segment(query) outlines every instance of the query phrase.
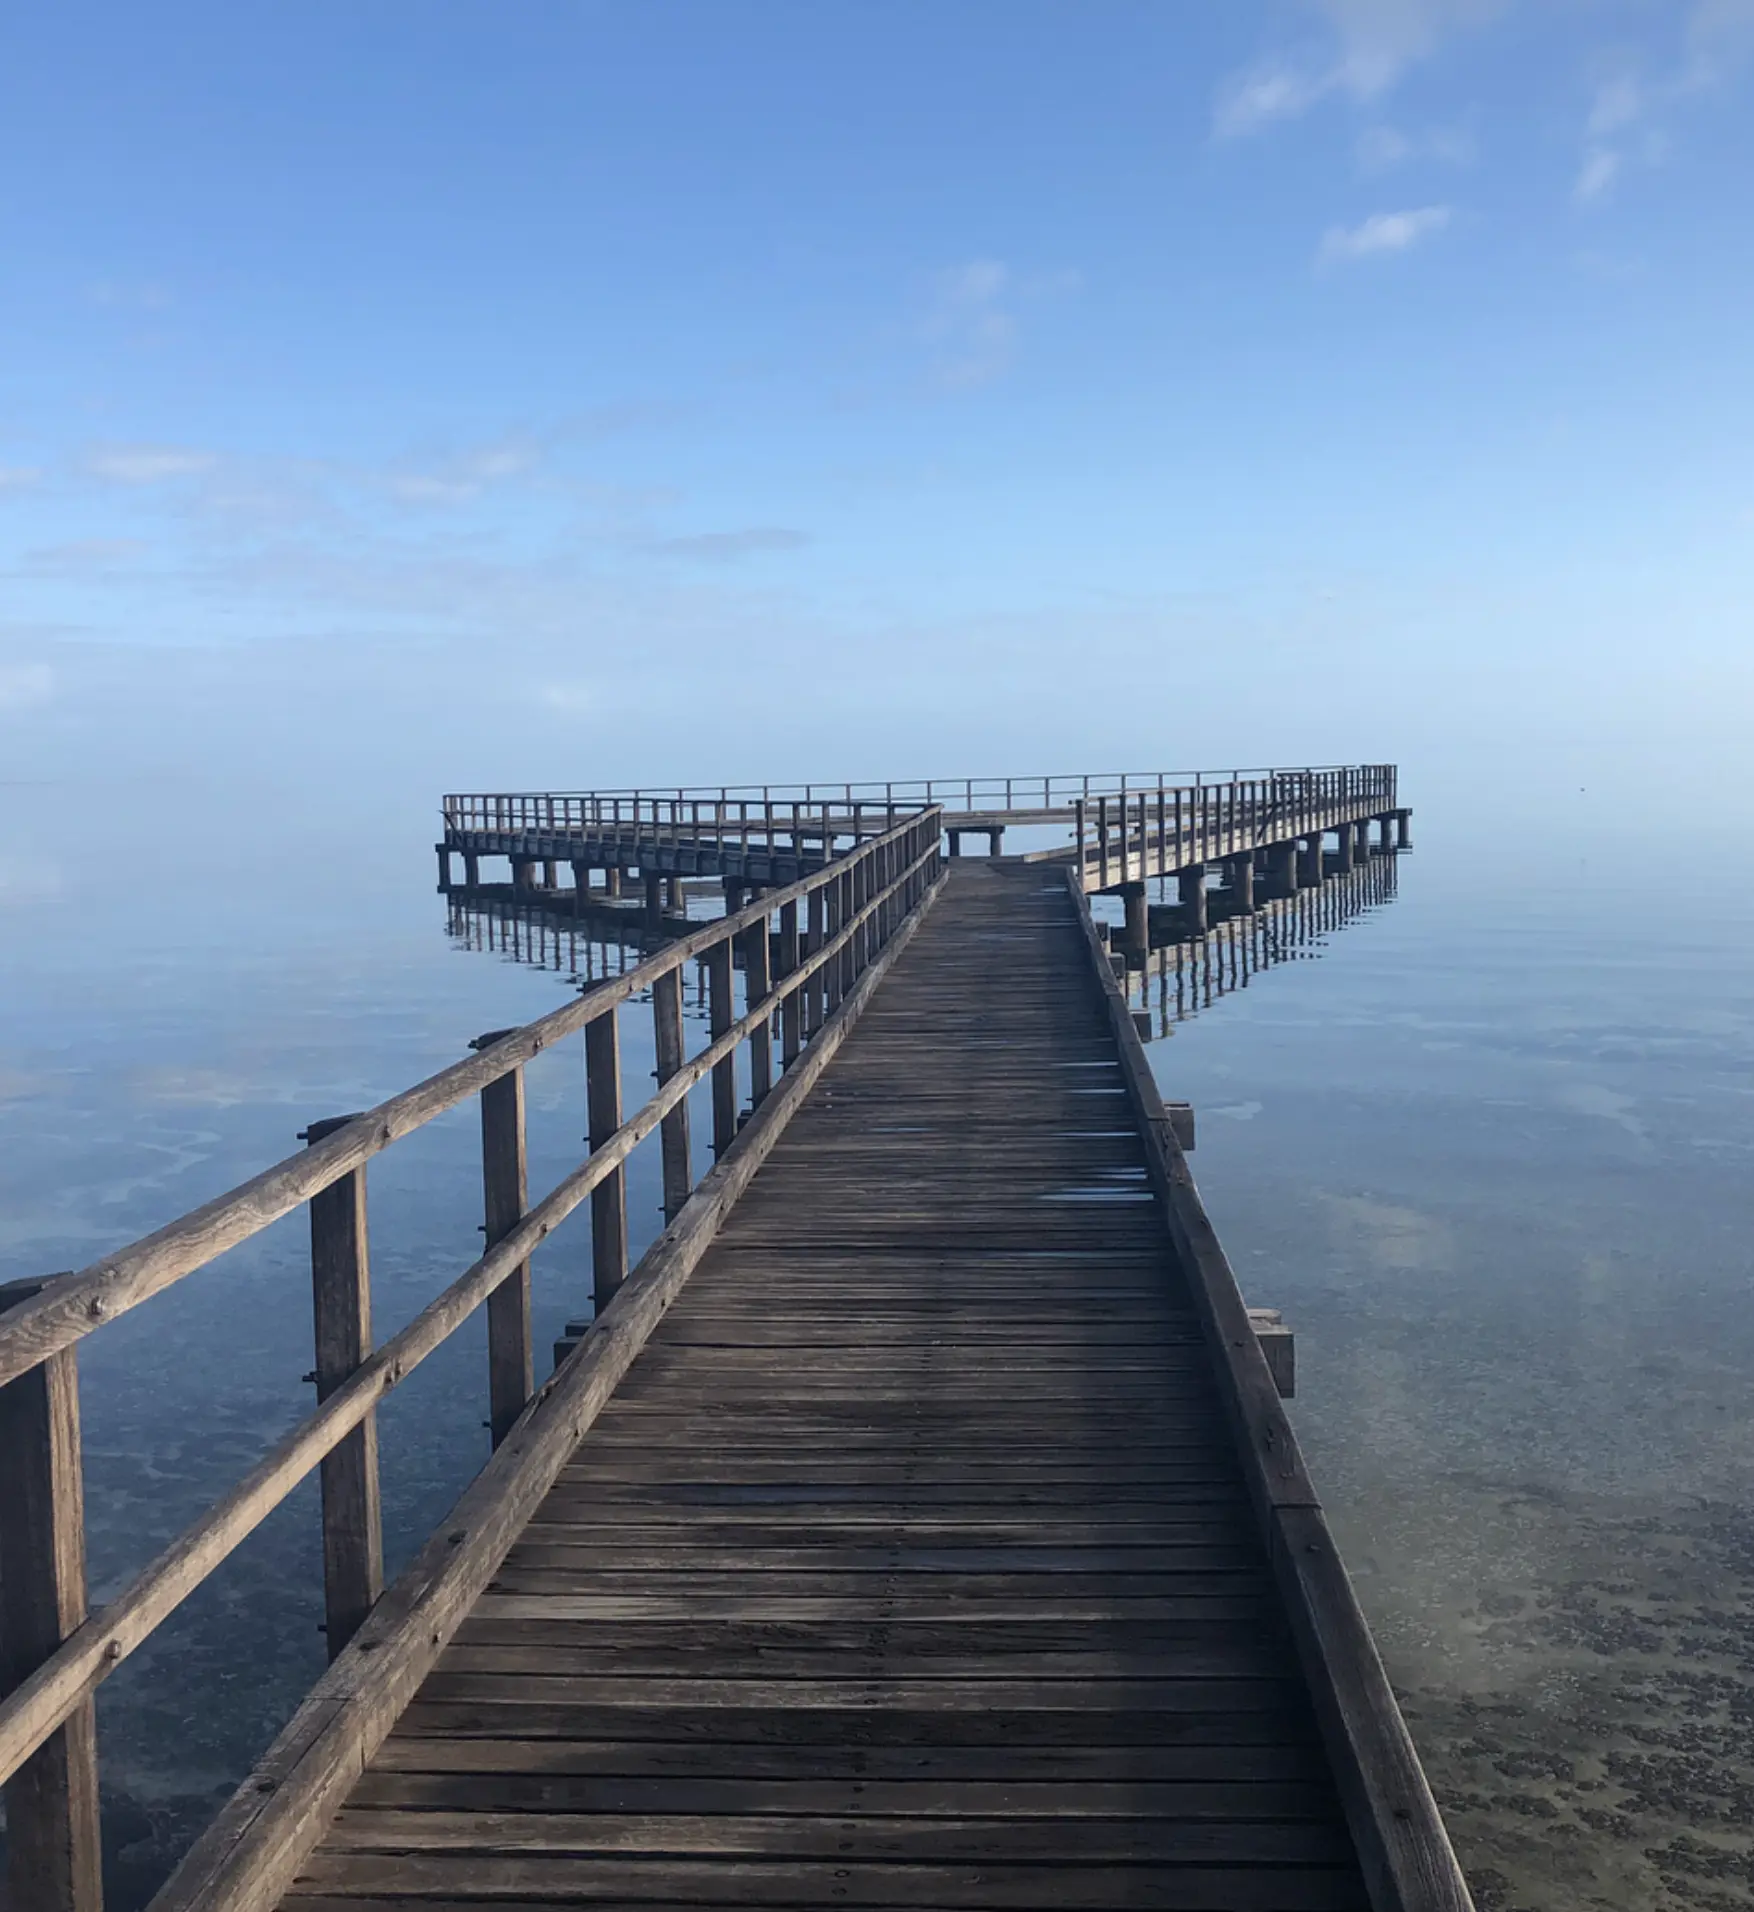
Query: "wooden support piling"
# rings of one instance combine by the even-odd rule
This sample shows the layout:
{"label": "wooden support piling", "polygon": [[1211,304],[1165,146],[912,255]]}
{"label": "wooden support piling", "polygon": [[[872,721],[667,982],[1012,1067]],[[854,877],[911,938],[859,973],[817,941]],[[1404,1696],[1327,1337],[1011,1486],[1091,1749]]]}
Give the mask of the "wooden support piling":
{"label": "wooden support piling", "polygon": [[[0,1695],[11,1693],[42,1665],[86,1618],[85,1534],[76,1353],[69,1345],[0,1388]],[[95,1712],[88,1694],[5,1784],[9,1912],[103,1912]],[[0,1287],[0,1322],[10,1309],[34,1298],[45,1284],[27,1280]]]}

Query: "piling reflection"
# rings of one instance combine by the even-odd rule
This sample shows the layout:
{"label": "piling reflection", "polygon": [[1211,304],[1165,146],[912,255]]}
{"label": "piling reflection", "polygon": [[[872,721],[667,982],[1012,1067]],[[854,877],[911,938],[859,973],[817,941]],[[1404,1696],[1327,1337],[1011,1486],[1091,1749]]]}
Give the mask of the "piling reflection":
{"label": "piling reflection", "polygon": [[[1148,1040],[1166,1036],[1231,991],[1247,987],[1254,976],[1281,963],[1318,958],[1327,938],[1396,899],[1398,880],[1398,855],[1379,854],[1349,869],[1330,871],[1319,884],[1224,915],[1224,891],[1211,891],[1212,919],[1204,935],[1184,935],[1163,919],[1175,912],[1153,913],[1152,946],[1141,966],[1132,958],[1123,982],[1141,1034]],[[1112,940],[1119,949],[1118,930]]]}
{"label": "piling reflection", "polygon": [[[497,954],[502,960],[554,972],[579,989],[627,973],[647,953],[689,928],[694,918],[667,915],[657,928],[648,926],[638,908],[584,903],[571,890],[512,894],[508,888],[454,893],[447,902],[446,933],[454,949]],[[696,963],[684,967],[685,1006],[705,1008],[704,970]],[[702,915],[722,913],[718,899]]]}

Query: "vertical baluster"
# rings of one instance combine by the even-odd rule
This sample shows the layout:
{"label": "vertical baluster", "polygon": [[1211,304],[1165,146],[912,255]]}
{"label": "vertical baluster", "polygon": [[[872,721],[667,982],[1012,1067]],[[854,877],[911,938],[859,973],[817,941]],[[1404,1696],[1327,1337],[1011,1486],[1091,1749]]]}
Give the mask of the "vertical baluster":
{"label": "vertical baluster", "polygon": [[[494,1247],[521,1222],[527,1208],[526,1127],[523,1070],[520,1064],[484,1087],[481,1098],[485,1242]],[[534,1386],[530,1275],[528,1262],[521,1263],[490,1296],[487,1305],[489,1377],[489,1428],[496,1447],[504,1438],[530,1398]],[[477,1037],[470,1047],[482,1051],[512,1031],[499,1029]]]}
{"label": "vertical baluster", "polygon": [[[789,1068],[796,1059],[802,1047],[803,1010],[802,989],[795,986],[784,998],[781,1009],[781,1048],[782,1068]],[[779,922],[781,980],[793,976],[799,964],[799,920],[798,901],[794,898],[781,906]]]}
{"label": "vertical baluster", "polygon": [[[679,1071],[686,1057],[682,1008],[682,974],[679,967],[668,970],[654,980],[652,999],[653,1004],[656,1074],[660,1087]],[[666,1222],[673,1221],[689,1197],[693,1185],[689,1108],[686,1097],[662,1119],[660,1143],[662,1158],[663,1202]]]}
{"label": "vertical baluster", "polygon": [[[715,1041],[733,1025],[733,962],[731,938],[726,934],[713,944],[707,954],[710,1035]],[[712,1066],[713,1146],[715,1157],[721,1155],[735,1137],[737,1125],[737,1095],[734,1051]]]}
{"label": "vertical baluster", "polygon": [[[820,883],[808,893],[806,901],[806,933],[807,953],[813,956],[821,950],[826,939],[828,893],[826,884]],[[807,1033],[813,1036],[824,1020],[827,977],[825,968],[817,968],[805,983],[805,1017]]]}
{"label": "vertical baluster", "polygon": [[[621,1062],[618,1013],[612,1007],[587,1025],[585,1033],[588,1142],[593,1152],[609,1140],[622,1124]],[[592,1190],[592,1242],[595,1307],[600,1314],[624,1281],[628,1265],[625,1170],[618,1166]]]}
{"label": "vertical baluster", "polygon": [[[0,1695],[12,1691],[42,1664],[86,1618],[85,1533],[75,1350],[68,1346],[0,1389],[0,1662]],[[95,1715],[90,1695],[6,1783],[9,1903],[14,1912],[102,1912],[102,1890]],[[39,1293],[44,1283],[26,1280],[0,1287],[0,1315]]]}
{"label": "vertical baluster", "polygon": [[[372,1351],[366,1176],[362,1166],[340,1178],[309,1201],[315,1354],[314,1378],[319,1405],[349,1378]],[[320,1463],[327,1647],[331,1660],[338,1655],[371,1610],[382,1590],[382,1549],[377,1440],[374,1414],[344,1438]],[[355,1118],[344,1116],[315,1122],[303,1134],[313,1146]]]}
{"label": "vertical baluster", "polygon": [[[751,1012],[768,997],[770,966],[769,917],[764,913],[743,933],[747,1005]],[[772,1013],[762,1018],[750,1034],[751,1106],[759,1106],[772,1088]]]}
{"label": "vertical baluster", "polygon": [[1098,795],[1098,808],[1097,835],[1099,860],[1099,889],[1106,890],[1109,886],[1109,848],[1108,799],[1106,795]]}

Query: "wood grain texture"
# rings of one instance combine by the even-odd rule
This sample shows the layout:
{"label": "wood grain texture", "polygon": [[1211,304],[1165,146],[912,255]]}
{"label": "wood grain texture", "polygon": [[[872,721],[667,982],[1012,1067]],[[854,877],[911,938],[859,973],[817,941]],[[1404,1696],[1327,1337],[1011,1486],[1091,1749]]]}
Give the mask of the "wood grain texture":
{"label": "wood grain texture", "polygon": [[[286,1895],[288,1908],[497,1902],[708,1905],[1364,1907],[1371,1903],[1212,1363],[1203,1316],[1149,1180],[1147,1148],[1071,894],[1056,872],[964,859],[573,1454],[566,1458]],[[829,897],[828,937],[858,908],[856,894]]]}

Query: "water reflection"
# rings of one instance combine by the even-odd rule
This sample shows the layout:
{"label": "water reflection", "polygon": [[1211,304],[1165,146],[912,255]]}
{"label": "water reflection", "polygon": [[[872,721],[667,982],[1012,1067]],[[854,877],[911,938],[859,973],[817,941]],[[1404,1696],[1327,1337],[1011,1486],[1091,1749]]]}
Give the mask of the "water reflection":
{"label": "water reflection", "polygon": [[1142,1037],[1162,1039],[1233,991],[1245,989],[1256,976],[1283,963],[1320,958],[1329,938],[1396,899],[1398,854],[1388,854],[1326,876],[1320,884],[1225,915],[1222,891],[1212,892],[1212,919],[1205,934],[1186,937],[1170,927],[1174,912],[1153,913],[1152,948],[1141,964],[1130,965],[1123,982]]}

